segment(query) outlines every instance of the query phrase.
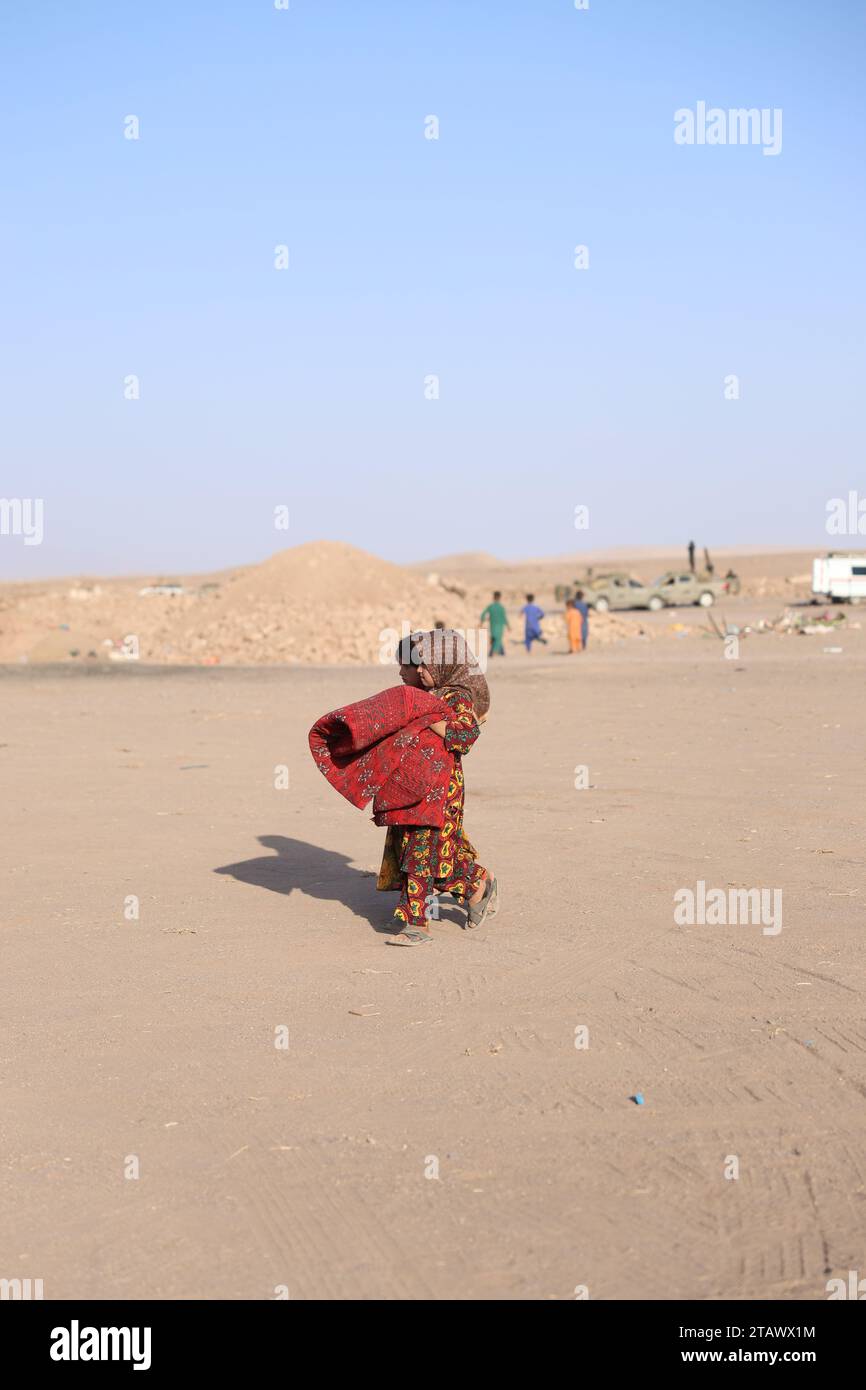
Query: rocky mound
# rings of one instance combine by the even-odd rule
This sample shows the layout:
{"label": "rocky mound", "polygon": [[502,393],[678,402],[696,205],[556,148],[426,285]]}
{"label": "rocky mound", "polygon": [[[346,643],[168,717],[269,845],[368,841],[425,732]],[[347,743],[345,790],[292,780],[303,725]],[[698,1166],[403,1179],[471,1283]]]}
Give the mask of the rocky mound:
{"label": "rocky mound", "polygon": [[193,580],[168,588],[128,581],[102,581],[98,584],[55,581],[38,586],[8,586],[0,601],[0,661],[93,660],[91,653],[121,661],[125,650],[136,650],[141,661],[163,663],[328,663],[389,661],[396,636],[414,628],[431,628],[437,622],[467,630],[478,620],[458,593],[351,546],[333,542],[316,542],[282,551],[260,565],[222,575],[220,582],[203,584]]}

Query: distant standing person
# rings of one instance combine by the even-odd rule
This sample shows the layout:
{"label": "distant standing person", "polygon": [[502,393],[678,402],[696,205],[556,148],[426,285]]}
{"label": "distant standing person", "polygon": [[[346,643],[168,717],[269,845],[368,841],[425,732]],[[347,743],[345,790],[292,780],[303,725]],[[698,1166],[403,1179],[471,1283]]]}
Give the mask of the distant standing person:
{"label": "distant standing person", "polygon": [[546,639],[542,634],[541,621],[544,616],[543,610],[534,603],[534,594],[526,594],[526,604],[521,611],[525,620],[525,627],[524,640],[527,652],[530,655],[533,641],[538,641],[546,645]]}
{"label": "distant standing person", "polygon": [[691,572],[695,574],[695,544],[692,539],[688,544],[689,567]]}
{"label": "distant standing person", "polygon": [[482,625],[486,622],[489,626],[491,643],[490,650],[491,655],[505,655],[504,642],[504,631],[510,628],[505,607],[501,602],[501,591],[495,591],[492,600],[482,612],[480,620]]}
{"label": "distant standing person", "polygon": [[579,612],[581,619],[581,647],[585,651],[588,643],[589,610],[589,606],[584,597],[584,593],[582,589],[577,589],[575,596],[574,603],[575,609]]}
{"label": "distant standing person", "polygon": [[575,600],[570,599],[566,601],[565,618],[570,654],[582,651],[582,619]]}

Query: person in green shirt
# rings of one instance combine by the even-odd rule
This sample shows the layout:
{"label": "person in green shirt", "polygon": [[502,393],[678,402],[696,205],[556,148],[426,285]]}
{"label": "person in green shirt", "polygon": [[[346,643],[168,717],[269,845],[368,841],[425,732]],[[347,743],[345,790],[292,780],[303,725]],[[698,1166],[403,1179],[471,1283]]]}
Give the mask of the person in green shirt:
{"label": "person in green shirt", "polygon": [[494,591],[493,600],[482,612],[480,622],[489,624],[491,645],[490,650],[491,655],[505,655],[504,642],[504,631],[510,627],[505,608],[501,602],[501,591]]}

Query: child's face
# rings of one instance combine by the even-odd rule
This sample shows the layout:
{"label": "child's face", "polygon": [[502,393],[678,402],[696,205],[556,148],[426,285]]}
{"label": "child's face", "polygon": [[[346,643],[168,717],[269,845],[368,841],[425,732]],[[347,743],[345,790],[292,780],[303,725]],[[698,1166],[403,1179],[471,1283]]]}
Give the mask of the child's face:
{"label": "child's face", "polygon": [[426,667],[412,663],[410,664],[401,664],[399,668],[401,680],[404,684],[418,688],[427,689],[432,688],[433,682],[432,677]]}

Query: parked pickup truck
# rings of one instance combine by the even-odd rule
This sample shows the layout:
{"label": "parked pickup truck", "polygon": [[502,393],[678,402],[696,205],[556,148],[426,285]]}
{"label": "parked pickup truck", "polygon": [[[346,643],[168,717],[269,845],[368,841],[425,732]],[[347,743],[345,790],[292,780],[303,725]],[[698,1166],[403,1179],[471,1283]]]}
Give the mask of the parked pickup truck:
{"label": "parked pickup truck", "polygon": [[656,611],[664,607],[677,607],[697,604],[704,607],[712,606],[718,598],[736,591],[739,585],[735,575],[720,579],[687,571],[671,571],[664,574],[651,585],[623,572],[598,576],[584,587],[585,599],[590,606],[600,612],[616,609],[644,608]]}

